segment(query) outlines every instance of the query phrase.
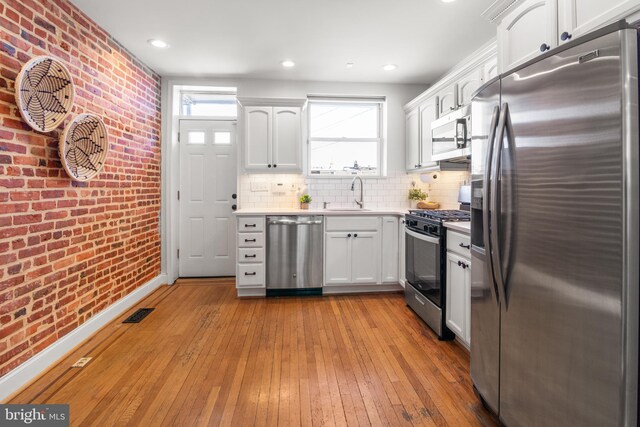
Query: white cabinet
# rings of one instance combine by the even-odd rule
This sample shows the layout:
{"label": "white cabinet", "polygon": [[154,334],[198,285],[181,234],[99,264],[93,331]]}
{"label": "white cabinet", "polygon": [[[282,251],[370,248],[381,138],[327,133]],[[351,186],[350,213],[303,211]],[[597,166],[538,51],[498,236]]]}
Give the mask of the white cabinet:
{"label": "white cabinet", "polygon": [[483,67],[477,67],[460,78],[457,85],[458,93],[457,103],[458,101],[458,107],[462,107],[471,103],[472,95],[483,83]]}
{"label": "white cabinet", "polygon": [[302,172],[302,106],[294,106],[245,105],[243,110],[244,132],[244,165],[246,171],[273,172]]}
{"label": "white cabinet", "polygon": [[484,63],[483,68],[483,84],[496,77],[499,75],[498,66],[498,60],[497,56],[493,56],[493,57]]}
{"label": "white cabinet", "polygon": [[398,283],[399,279],[399,249],[399,221],[398,217],[382,217],[381,265],[381,281],[384,283]]}
{"label": "white cabinet", "polygon": [[470,236],[452,231],[447,231],[446,283],[446,313],[445,317],[447,326],[451,329],[466,346],[470,347],[470,321],[471,293],[471,267],[469,247],[470,247]]}
{"label": "white cabinet", "polygon": [[606,23],[613,22],[626,17],[632,13],[640,9],[640,0],[558,0],[558,34],[560,38],[560,43],[566,42],[574,38],[584,34]]}
{"label": "white cabinet", "polygon": [[368,232],[354,232],[351,239],[351,248],[350,252],[351,262],[351,283],[356,284],[367,283],[371,284],[379,282],[380,272],[379,273],[380,263],[378,262],[379,256],[380,244],[378,240],[379,236],[378,232]]}
{"label": "white cabinet", "polygon": [[272,136],[272,107],[246,107],[244,111],[245,129],[245,169],[265,169],[271,164]]}
{"label": "white cabinet", "polygon": [[458,89],[457,84],[452,84],[445,87],[437,93],[438,99],[438,118],[458,108]]}
{"label": "white cabinet", "polygon": [[242,216],[238,220],[237,249],[236,286],[238,289],[249,288],[265,288],[265,265],[264,261],[265,233],[265,216],[247,217]]}
{"label": "white cabinet", "polygon": [[284,170],[301,170],[301,148],[302,144],[301,129],[301,108],[297,107],[273,107],[273,129],[272,156],[273,168],[280,172]]}
{"label": "white cabinet", "polygon": [[433,97],[428,99],[414,109],[406,113],[406,170],[410,171],[437,166],[437,162],[431,162],[432,144],[431,123],[438,118],[438,97]]}
{"label": "white cabinet", "polygon": [[628,17],[640,9],[640,0],[527,0],[521,1],[504,0],[493,3],[489,18],[498,22],[498,37],[499,69],[502,73],[539,55],[547,50],[608,24]]}
{"label": "white cabinet", "polygon": [[420,168],[432,167],[437,165],[437,163],[431,160],[432,152],[432,140],[431,123],[438,118],[438,97],[427,99],[419,108],[420,112],[420,136],[419,159]]}
{"label": "white cabinet", "polygon": [[410,111],[406,114],[405,124],[406,146],[406,170],[414,170],[419,168],[420,158],[420,121],[419,108],[415,108],[414,110]]}
{"label": "white cabinet", "polygon": [[537,56],[549,49],[557,46],[557,0],[526,0],[518,6],[508,12],[502,19],[498,26],[498,37],[500,70],[505,71]]}
{"label": "white cabinet", "polygon": [[324,283],[326,287],[350,285],[380,285],[397,284],[399,280],[399,264],[400,260],[399,249],[399,220],[397,216],[326,216],[325,221],[325,234]]}
{"label": "white cabinet", "polygon": [[334,285],[347,284],[351,283],[351,261],[350,257],[351,249],[351,237],[345,232],[327,232],[325,235],[325,285]]}
{"label": "white cabinet", "polygon": [[470,342],[469,336],[470,316],[470,261],[451,252],[447,252],[447,259],[446,302],[446,323],[449,328],[453,332],[468,346]]}

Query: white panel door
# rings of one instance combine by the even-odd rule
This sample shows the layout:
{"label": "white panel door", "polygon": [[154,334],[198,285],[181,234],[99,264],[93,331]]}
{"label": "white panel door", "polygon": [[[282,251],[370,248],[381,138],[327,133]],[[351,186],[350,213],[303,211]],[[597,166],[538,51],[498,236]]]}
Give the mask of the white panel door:
{"label": "white panel door", "polygon": [[438,93],[438,117],[441,117],[457,109],[458,102],[457,95],[457,84],[453,84],[443,89],[443,90]]}
{"label": "white panel door", "polygon": [[302,145],[301,126],[301,108],[297,107],[273,107],[273,167],[276,171],[281,170],[291,171],[292,170],[301,170],[301,149]]}
{"label": "white panel door", "polygon": [[566,32],[564,39],[560,38],[560,43],[565,43],[600,26],[623,18],[640,9],[640,0],[559,0],[559,36]]}
{"label": "white panel door", "polygon": [[255,169],[268,170],[272,163],[272,107],[246,107],[244,111],[245,129],[244,140],[245,138],[244,146],[245,168],[250,169]]}
{"label": "white panel door", "polygon": [[380,245],[378,232],[354,232],[351,241],[351,283],[355,284],[362,283],[366,283],[371,284],[380,282],[380,265],[377,261],[379,256],[379,251]]}
{"label": "white panel door", "polygon": [[498,71],[498,59],[496,55],[486,62],[483,66],[483,84],[494,78],[498,76],[499,72]]}
{"label": "white panel door", "polygon": [[405,134],[406,144],[406,171],[417,169],[420,167],[420,122],[419,109],[417,108],[406,114]]}
{"label": "white panel door", "polygon": [[347,284],[351,283],[351,267],[350,252],[352,233],[340,231],[341,232],[329,232],[325,233],[325,285],[332,285]]}
{"label": "white panel door", "polygon": [[179,248],[179,277],[190,277],[234,276],[235,272],[236,252],[236,220],[233,214],[237,200],[233,198],[236,193],[236,145],[235,122],[225,121],[180,120]]}
{"label": "white panel door", "polygon": [[557,46],[557,0],[527,0],[507,14],[498,26],[498,39],[500,66],[500,71],[504,72],[539,55],[544,51]]}
{"label": "white panel door", "polygon": [[483,67],[481,66],[465,75],[458,81],[458,106],[461,107],[471,103],[471,98],[473,94],[483,83]]}
{"label": "white panel door", "polygon": [[432,162],[431,158],[432,154],[432,140],[431,123],[438,118],[438,98],[435,97],[428,100],[420,106],[420,167],[424,168],[425,167],[436,166],[437,162]]}
{"label": "white panel door", "polygon": [[381,271],[381,281],[384,283],[398,283],[399,265],[399,236],[398,217],[382,217]]}

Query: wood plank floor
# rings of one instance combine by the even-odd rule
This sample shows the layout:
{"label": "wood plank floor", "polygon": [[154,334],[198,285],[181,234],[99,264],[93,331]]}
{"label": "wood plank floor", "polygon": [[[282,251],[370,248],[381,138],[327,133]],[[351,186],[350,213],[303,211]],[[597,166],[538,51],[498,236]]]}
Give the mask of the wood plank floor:
{"label": "wood plank floor", "polygon": [[[57,365],[12,399],[11,403],[69,403],[72,425],[93,426],[127,425],[134,426],[175,425],[289,426],[444,425],[495,425],[473,393],[468,370],[469,355],[455,343],[441,341],[405,306],[402,294],[260,299],[238,299],[231,279],[181,280],[174,286],[163,286],[116,321],[104,328]],[[156,307],[140,324],[121,324],[122,319],[139,307]],[[70,367],[82,355],[94,358],[83,369]]]}

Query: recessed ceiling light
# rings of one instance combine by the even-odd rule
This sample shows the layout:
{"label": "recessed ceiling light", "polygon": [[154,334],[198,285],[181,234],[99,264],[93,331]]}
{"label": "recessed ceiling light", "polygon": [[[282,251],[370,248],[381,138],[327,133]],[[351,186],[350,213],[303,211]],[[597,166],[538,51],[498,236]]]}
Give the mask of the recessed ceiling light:
{"label": "recessed ceiling light", "polygon": [[163,49],[169,47],[168,43],[165,42],[165,41],[158,39],[152,39],[148,40],[148,43],[157,48]]}
{"label": "recessed ceiling light", "polygon": [[354,67],[354,63],[353,62],[350,62],[346,63],[346,68],[348,68],[349,69]]}
{"label": "recessed ceiling light", "polygon": [[295,66],[295,62],[294,62],[291,60],[283,60],[281,63],[282,66],[286,68],[290,68]]}
{"label": "recessed ceiling light", "polygon": [[441,0],[442,2],[447,3],[451,3],[455,1],[456,0]]}
{"label": "recessed ceiling light", "polygon": [[383,66],[383,70],[388,71],[392,71],[397,69],[399,67],[395,64],[388,64]]}

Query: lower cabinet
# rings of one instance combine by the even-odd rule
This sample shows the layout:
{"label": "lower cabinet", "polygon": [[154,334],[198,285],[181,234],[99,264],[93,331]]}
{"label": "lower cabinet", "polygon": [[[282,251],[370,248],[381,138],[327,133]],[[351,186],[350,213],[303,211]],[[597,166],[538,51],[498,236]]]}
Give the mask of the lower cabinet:
{"label": "lower cabinet", "polygon": [[348,216],[350,217],[326,217],[325,226],[325,257],[324,280],[325,286],[355,285],[364,284],[397,284],[399,275],[399,232],[398,217],[392,216],[374,217],[370,216],[364,217]]}
{"label": "lower cabinet", "polygon": [[[470,293],[471,285],[471,272],[470,268],[471,264],[470,259],[448,250],[447,254],[446,263],[446,323],[450,330],[468,347],[470,346],[470,315],[471,297]],[[470,237],[455,233],[455,237],[462,238],[468,241]],[[448,238],[448,243],[454,239]]]}

